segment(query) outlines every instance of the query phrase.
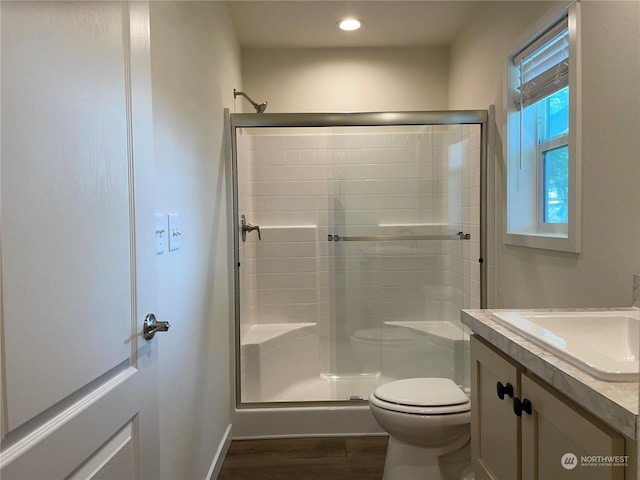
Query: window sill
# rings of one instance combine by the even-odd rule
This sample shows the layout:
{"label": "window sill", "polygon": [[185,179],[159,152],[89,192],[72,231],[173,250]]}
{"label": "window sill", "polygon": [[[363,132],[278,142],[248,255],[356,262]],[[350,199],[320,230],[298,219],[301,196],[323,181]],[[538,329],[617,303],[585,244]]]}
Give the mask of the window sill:
{"label": "window sill", "polygon": [[554,234],[533,232],[531,233],[505,233],[503,240],[505,244],[531,248],[573,253],[580,253],[579,243],[565,234]]}

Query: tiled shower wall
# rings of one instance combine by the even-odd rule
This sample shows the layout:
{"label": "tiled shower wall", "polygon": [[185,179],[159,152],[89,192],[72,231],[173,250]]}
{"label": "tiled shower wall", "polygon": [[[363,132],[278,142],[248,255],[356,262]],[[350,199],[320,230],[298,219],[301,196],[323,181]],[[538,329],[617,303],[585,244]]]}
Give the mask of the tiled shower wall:
{"label": "tiled shower wall", "polygon": [[[391,320],[458,320],[460,308],[480,306],[479,244],[480,128],[476,125],[411,128],[332,129],[263,131],[240,134],[238,138],[239,214],[244,214],[248,222],[261,227],[262,241],[254,231],[240,245],[242,325],[289,322],[319,322],[324,336],[345,341],[356,330],[378,327]],[[469,241],[330,242],[327,237],[450,234],[458,231],[472,234]]]}

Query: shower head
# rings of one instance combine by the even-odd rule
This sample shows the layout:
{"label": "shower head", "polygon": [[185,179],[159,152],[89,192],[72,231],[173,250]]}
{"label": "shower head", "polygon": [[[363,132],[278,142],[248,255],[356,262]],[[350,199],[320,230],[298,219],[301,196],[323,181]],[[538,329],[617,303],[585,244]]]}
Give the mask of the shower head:
{"label": "shower head", "polygon": [[260,104],[256,105],[255,104],[253,105],[256,110],[257,113],[264,113],[267,107],[267,102],[265,101]]}
{"label": "shower head", "polygon": [[264,113],[267,107],[267,102],[265,101],[259,104],[255,102],[245,93],[241,91],[236,91],[236,89],[234,89],[234,97],[235,99],[238,95],[242,96],[248,100],[252,105],[253,106],[257,113]]}

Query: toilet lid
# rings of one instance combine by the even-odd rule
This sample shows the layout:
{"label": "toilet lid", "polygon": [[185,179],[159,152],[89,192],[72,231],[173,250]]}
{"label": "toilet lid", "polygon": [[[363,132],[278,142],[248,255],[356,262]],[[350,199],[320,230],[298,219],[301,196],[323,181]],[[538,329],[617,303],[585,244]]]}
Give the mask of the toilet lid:
{"label": "toilet lid", "polygon": [[353,333],[352,338],[359,341],[375,343],[394,344],[400,344],[411,343],[414,341],[414,337],[410,332],[406,332],[405,329],[381,328],[374,328],[370,329],[366,329],[357,331]]}
{"label": "toilet lid", "polygon": [[443,378],[413,378],[390,382],[382,385],[375,390],[374,395],[378,398],[384,401],[401,405],[421,407],[434,407],[441,406],[458,405],[469,402],[469,398],[451,379]]}

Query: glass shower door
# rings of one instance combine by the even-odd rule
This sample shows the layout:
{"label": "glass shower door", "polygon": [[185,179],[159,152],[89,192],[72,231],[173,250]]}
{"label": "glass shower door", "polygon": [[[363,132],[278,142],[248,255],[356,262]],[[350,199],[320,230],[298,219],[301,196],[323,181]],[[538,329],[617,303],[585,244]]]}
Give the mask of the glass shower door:
{"label": "glass shower door", "polygon": [[459,310],[464,306],[464,244],[469,242],[464,223],[464,134],[469,128],[445,126],[402,127],[370,127],[366,129],[336,129],[329,144],[328,194],[329,316],[324,322],[327,339],[322,345],[330,345],[323,363],[328,369],[326,373],[333,381],[336,399],[349,400],[365,399],[376,386],[394,379],[431,376],[456,377],[456,353],[465,336],[459,323]]}
{"label": "glass shower door", "polygon": [[365,400],[377,385],[399,378],[433,376],[449,377],[464,385],[468,376],[464,371],[464,353],[467,343],[458,318],[461,307],[480,307],[479,226],[480,124],[311,127],[305,115],[302,126],[237,128],[235,135],[235,214],[239,231],[242,219],[259,230],[246,226],[244,237],[237,235],[236,260],[238,397],[241,404],[275,405],[284,402],[335,402]]}

